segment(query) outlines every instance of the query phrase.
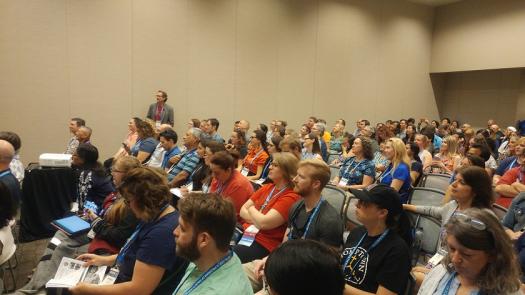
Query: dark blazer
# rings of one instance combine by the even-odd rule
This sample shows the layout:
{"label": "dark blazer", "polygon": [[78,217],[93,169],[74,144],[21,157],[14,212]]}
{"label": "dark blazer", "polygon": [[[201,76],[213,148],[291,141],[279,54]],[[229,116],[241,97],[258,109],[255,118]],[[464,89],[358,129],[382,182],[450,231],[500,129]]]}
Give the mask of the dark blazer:
{"label": "dark blazer", "polygon": [[[165,103],[163,109],[161,113],[161,124],[168,124],[172,126],[174,125],[174,113],[173,108]],[[155,113],[156,113],[157,103],[154,103],[150,105],[148,110],[147,117],[148,118],[154,121]]]}

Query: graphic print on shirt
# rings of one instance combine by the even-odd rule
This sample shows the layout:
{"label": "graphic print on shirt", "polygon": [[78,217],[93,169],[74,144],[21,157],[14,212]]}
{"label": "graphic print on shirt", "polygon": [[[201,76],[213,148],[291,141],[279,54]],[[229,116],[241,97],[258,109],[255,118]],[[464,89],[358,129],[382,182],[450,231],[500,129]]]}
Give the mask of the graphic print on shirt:
{"label": "graphic print on shirt", "polygon": [[[344,275],[345,281],[349,282],[356,285],[361,285],[364,281],[366,277],[369,257],[368,253],[365,248],[358,247],[354,254],[350,259],[344,270]],[[348,255],[351,255],[355,247],[347,248],[343,251],[343,262],[347,259]]]}

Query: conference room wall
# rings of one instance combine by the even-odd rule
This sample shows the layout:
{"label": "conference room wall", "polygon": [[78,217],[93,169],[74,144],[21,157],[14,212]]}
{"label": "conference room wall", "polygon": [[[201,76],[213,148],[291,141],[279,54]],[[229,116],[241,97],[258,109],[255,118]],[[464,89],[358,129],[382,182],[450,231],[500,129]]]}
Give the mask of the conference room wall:
{"label": "conference room wall", "polygon": [[503,69],[499,70],[492,70],[446,73],[432,74],[432,78],[438,107],[441,117],[448,117],[452,119],[458,119],[462,122],[468,122],[476,128],[484,128],[489,118],[495,119],[500,127],[513,126],[519,117],[519,109],[518,104],[522,95],[525,91],[522,86],[524,78],[520,69]]}
{"label": "conference room wall", "polygon": [[525,29],[525,0],[507,0],[503,1],[487,0],[466,0],[443,6],[436,8],[434,33],[433,34],[431,71],[434,73],[439,72],[446,72],[480,70],[525,67],[525,40],[522,36]]}
{"label": "conference room wall", "polygon": [[94,131],[92,142],[100,148],[101,158],[107,158],[117,150],[126,132],[128,119],[133,116],[144,116],[156,90],[163,89],[169,93],[168,103],[175,107],[176,130],[182,136],[189,118],[217,117],[221,122],[220,133],[227,138],[234,120],[248,117],[253,124],[277,118],[286,119],[296,130],[309,114],[327,118],[330,126],[336,118],[345,118],[352,130],[355,119],[363,117],[374,121],[411,116],[438,117],[429,76],[433,15],[433,8],[403,1],[381,0],[340,1],[322,0],[133,0],[45,1],[13,0],[0,2],[0,98],[0,128],[18,132],[23,138],[22,160],[26,163],[36,160],[41,152],[62,152],[69,137],[67,126],[70,117],[82,116]]}

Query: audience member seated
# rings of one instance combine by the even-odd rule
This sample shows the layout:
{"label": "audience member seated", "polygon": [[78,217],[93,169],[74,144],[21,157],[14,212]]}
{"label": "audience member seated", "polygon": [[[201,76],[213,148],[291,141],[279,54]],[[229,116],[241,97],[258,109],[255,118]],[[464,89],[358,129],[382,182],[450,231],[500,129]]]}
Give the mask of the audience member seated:
{"label": "audience member seated", "polygon": [[185,152],[176,156],[175,163],[169,170],[168,180],[170,180],[169,185],[171,187],[178,187],[185,184],[192,180],[189,178],[201,160],[197,153],[197,149],[198,145],[201,140],[202,131],[197,128],[190,128],[183,137],[183,143],[186,148]]}
{"label": "audience member seated", "polygon": [[[477,134],[477,135],[473,137],[470,141],[471,141],[470,146],[472,150],[473,147],[480,148],[479,144],[480,145],[482,146],[481,149],[481,154],[478,155],[482,157],[487,159],[485,165],[486,169],[490,176],[492,176],[497,168],[497,160],[496,162],[494,155],[493,157],[494,149],[488,144],[489,140],[482,135],[481,134]],[[487,157],[488,154],[488,159]]]}
{"label": "audience member seated", "polygon": [[510,240],[495,216],[485,210],[471,209],[455,213],[445,227],[449,252],[438,266],[434,267],[426,277],[419,291],[418,295],[444,294],[448,295],[461,294],[521,294],[519,277],[520,273],[517,263],[517,259]]}
{"label": "audience member seated", "polygon": [[[451,185],[451,194],[452,200],[441,207],[433,206],[427,206],[403,204],[403,208],[408,211],[420,214],[431,216],[440,220],[443,229],[451,217],[456,212],[461,212],[470,208],[474,208],[492,210],[493,195],[490,177],[483,168],[474,166],[463,167],[458,170],[455,181]],[[416,278],[416,283],[418,287],[423,280],[424,276],[430,271],[430,267],[416,267],[412,270]],[[443,236],[439,236],[438,253],[442,257],[447,253],[446,242]]]}
{"label": "audience member seated", "polygon": [[0,182],[4,184],[9,190],[12,201],[11,203],[13,207],[12,210],[17,213],[22,197],[22,193],[20,188],[20,184],[16,178],[12,173],[9,167],[11,162],[15,155],[15,151],[12,145],[8,142],[0,139]]}
{"label": "audience member seated", "polygon": [[204,122],[203,127],[204,127],[202,136],[202,140],[211,140],[216,141],[220,143],[224,143],[225,142],[223,138],[219,135],[217,131],[219,127],[219,122],[216,118],[212,118],[210,119],[202,121]]}
{"label": "audience member seated", "polygon": [[432,163],[432,167],[437,167],[439,171],[432,171],[434,172],[452,174],[456,169],[459,165],[461,158],[457,151],[458,144],[456,138],[453,136],[448,136],[444,138],[439,151],[434,157]]}
{"label": "audience member seated", "polygon": [[315,123],[313,127],[310,129],[312,130],[311,134],[315,135],[319,143],[320,150],[320,154],[325,162],[328,161],[328,152],[329,148],[327,145],[327,143],[324,138],[325,129],[325,125],[322,123]]}
{"label": "audience member seated", "polygon": [[166,151],[163,146],[160,142],[160,133],[161,133],[167,130],[172,130],[171,126],[167,124],[161,124],[159,128],[156,128],[154,133],[155,139],[157,142],[157,144],[149,159],[144,165],[149,167],[156,168],[161,168],[164,158]]}
{"label": "audience member seated", "polygon": [[193,118],[189,120],[187,124],[187,129],[194,128],[199,128],[200,126],[200,120],[196,118]]}
{"label": "audience member seated", "polygon": [[311,133],[311,129],[308,124],[303,124],[301,127],[300,132],[299,130],[299,135],[301,140],[307,135]]}
{"label": "audience member seated", "polygon": [[264,165],[263,170],[259,179],[254,182],[256,182],[260,184],[266,183],[269,181],[268,176],[270,166],[273,160],[272,154],[273,156],[273,154],[281,152],[280,143],[283,139],[282,137],[278,135],[274,135],[268,143],[267,148],[269,156],[265,164]]}
{"label": "audience member seated", "polygon": [[416,134],[415,137],[415,142],[418,146],[420,150],[419,154],[418,155],[423,165],[423,170],[426,171],[431,168],[432,162],[432,156],[430,152],[428,151],[429,145],[429,141],[427,137],[425,135],[421,134]]}
{"label": "audience member seated", "polygon": [[241,207],[240,216],[246,221],[243,225],[244,235],[234,249],[241,260],[244,263],[267,256],[270,252],[280,244],[286,231],[286,223],[290,208],[300,197],[293,190],[293,184],[292,179],[296,176],[298,162],[297,158],[290,153],[276,153],[270,168],[269,177],[273,183],[265,185],[255,192],[245,204]]}
{"label": "audience member seated", "polygon": [[408,156],[410,160],[410,174],[412,181],[412,186],[416,186],[420,181],[421,178],[423,174],[423,166],[419,157],[419,146],[413,142],[411,142],[406,144],[406,151]]}
{"label": "audience member seated", "polygon": [[517,196],[521,192],[525,192],[525,154],[522,154],[518,159],[519,167],[516,167],[509,170],[501,177],[496,186],[495,191],[499,194],[499,198],[495,201],[506,208],[508,208],[513,198]]}
{"label": "audience member seated", "polygon": [[21,146],[21,139],[16,133],[8,131],[0,132],[0,140],[4,140],[10,143],[13,147],[15,151],[15,154],[9,165],[11,172],[17,179],[20,184],[22,183],[24,176],[25,172],[23,163],[21,162],[19,153]]}
{"label": "audience member seated", "polygon": [[308,159],[318,159],[323,160],[323,158],[321,154],[320,143],[318,137],[312,132],[304,137],[302,153],[301,159],[305,160]]}
{"label": "audience member seated", "polygon": [[[378,151],[377,149],[374,153],[374,163],[376,171],[376,176],[377,176],[383,172],[384,172],[390,163],[388,159],[385,155],[385,150],[386,142],[382,142],[379,146]],[[353,155],[350,150],[349,156]]]}
{"label": "audience member seated", "polygon": [[[16,248],[12,230],[10,223],[15,217],[17,212],[16,212],[12,197],[9,188],[2,182],[0,182],[0,265],[2,265],[8,261],[15,254]],[[4,287],[3,278],[0,278],[0,292],[4,292]],[[2,269],[3,273],[8,270]]]}
{"label": "audience member seated", "polygon": [[407,121],[404,119],[400,119],[398,127],[396,131],[396,136],[405,142],[407,135],[406,128],[407,130]]}
{"label": "audience member seated", "polygon": [[174,113],[173,109],[170,105],[166,104],[167,99],[168,101],[168,96],[166,92],[158,89],[156,96],[156,100],[157,102],[150,105],[146,117],[154,122],[156,127],[158,127],[162,124],[168,124],[172,126],[174,125]]}
{"label": "audience member seated", "polygon": [[243,295],[253,294],[248,280],[242,269],[240,261],[236,254],[230,248],[230,240],[236,226],[235,210],[231,203],[214,194],[201,194],[193,193],[179,202],[179,208],[180,214],[178,227],[174,231],[176,242],[176,254],[190,261],[183,278],[172,294],[230,294]]}
{"label": "audience member seated", "polygon": [[345,158],[339,171],[339,175],[332,180],[332,184],[333,184],[345,190],[352,188],[356,189],[365,188],[374,182],[375,176],[375,166],[373,162],[373,153],[371,143],[369,140],[363,137],[357,137],[354,141],[352,148],[353,157]]}
{"label": "audience member seated", "polygon": [[254,130],[251,136],[249,145],[248,146],[248,153],[243,160],[241,165],[239,166],[241,174],[245,176],[250,180],[256,180],[260,178],[265,163],[269,156],[267,150],[266,134],[260,130]]}
{"label": "audience member seated", "polygon": [[113,157],[114,161],[115,160],[123,156],[125,156],[129,154],[128,152],[135,144],[138,138],[137,127],[138,122],[142,120],[141,119],[136,117],[130,119],[128,123],[128,133],[126,137],[122,143],[122,145],[117,152]]}
{"label": "audience member seated", "polygon": [[76,202],[72,207],[72,211],[77,212],[83,212],[86,202],[93,202],[97,208],[97,212],[94,214],[98,214],[102,208],[103,202],[107,195],[114,191],[114,188],[110,178],[106,173],[102,165],[98,161],[99,154],[97,148],[91,144],[81,143],[72,156],[72,166],[79,172],[78,181],[78,186]]}
{"label": "audience member seated", "polygon": [[299,160],[301,160],[302,154],[302,150],[300,141],[297,139],[289,138],[285,138],[279,143],[279,147],[282,152],[289,152],[293,154]]}
{"label": "audience member seated", "polygon": [[[507,212],[502,221],[505,231],[508,235],[511,240],[515,243],[515,247],[518,253],[522,274],[524,273],[525,269],[525,236],[523,235],[525,228],[525,192],[523,192],[513,199],[511,204]],[[521,280],[525,281],[523,274]]]}
{"label": "audience member seated", "polygon": [[231,135],[230,138],[230,143],[226,145],[226,149],[229,150],[235,150],[240,154],[240,158],[243,159],[245,158],[248,152],[246,141],[246,136],[243,131],[239,130],[234,130]]}
{"label": "audience member seated", "polygon": [[384,150],[385,156],[390,162],[389,166],[386,169],[379,177],[378,182],[388,185],[395,189],[399,193],[401,202],[406,204],[411,187],[411,178],[409,164],[410,166],[410,161],[407,155],[405,145],[399,138],[392,138],[386,141]]}
{"label": "audience member seated", "polygon": [[342,151],[342,147],[341,147],[343,140],[344,131],[344,127],[345,126],[340,123],[336,122],[336,123],[333,128],[332,131],[330,142],[330,150],[337,153],[341,153]]}
{"label": "audience member seated", "polygon": [[[300,162],[296,177],[293,179],[294,185],[294,191],[300,195],[302,199],[298,201],[290,208],[287,235],[285,235],[284,240],[307,239],[315,240],[339,250],[342,242],[343,222],[338,211],[322,198],[321,192],[330,179],[330,170],[327,164],[320,160],[304,160]],[[264,268],[266,258],[259,260],[255,260],[243,265],[245,271],[250,279],[254,292],[261,290],[263,286],[260,276],[261,269]]]}
{"label": "audience member seated", "polygon": [[123,177],[122,182],[118,189],[125,202],[140,221],[135,232],[122,248],[118,255],[104,256],[93,254],[83,254],[77,258],[86,261],[86,265],[103,265],[112,266],[116,264],[119,270],[115,285],[96,285],[81,283],[69,290],[74,294],[152,294],[169,294],[180,281],[186,267],[187,262],[173,254],[175,243],[172,233],[178,225],[179,214],[169,203],[170,195],[165,176],[153,168],[134,168]]}
{"label": "audience member seated", "polygon": [[145,121],[141,120],[136,124],[137,130],[137,140],[130,150],[130,154],[138,159],[142,163],[146,163],[150,158],[155,149],[159,142],[155,138],[155,132],[153,128],[150,124]]}
{"label": "audience member seated", "polygon": [[[87,252],[102,255],[108,255],[117,254],[126,241],[131,235],[137,225],[138,221],[131,210],[125,205],[123,200],[118,192],[111,192],[104,201],[103,208],[98,216],[91,211],[87,211],[85,218],[91,222],[91,229],[94,235],[90,238],[87,234],[73,237],[69,237],[61,231],[57,231],[45,250],[30,280],[26,285],[19,289],[19,293],[27,293],[42,290],[47,282],[54,277],[60,263],[63,257],[67,257],[74,258]],[[113,182],[117,188],[121,184],[123,176],[132,169],[140,167],[140,163],[135,157],[127,156],[123,156],[116,160],[111,169],[113,178]]]}
{"label": "audience member seated", "polygon": [[410,143],[415,142],[416,128],[412,125],[407,125],[406,130],[406,135],[404,139],[402,140],[406,143]]}
{"label": "audience member seated", "polygon": [[160,144],[165,152],[163,155],[162,160],[160,167],[165,170],[169,169],[175,160],[175,156],[179,155],[181,152],[180,148],[177,146],[178,136],[174,130],[170,128],[160,132],[159,137]]}
{"label": "audience member seated", "polygon": [[497,158],[498,163],[499,163],[506,158],[512,155],[513,155],[513,151],[517,141],[519,138],[514,127],[510,126],[506,129],[504,136],[504,137],[501,138],[501,142],[498,148],[498,160]]}
{"label": "audience member seated", "polygon": [[210,192],[220,195],[225,198],[229,199],[233,203],[239,222],[243,221],[239,217],[241,207],[250,197],[253,193],[253,186],[247,178],[240,174],[240,172],[235,169],[235,159],[229,152],[223,151],[219,151],[211,156],[210,161],[210,170],[213,177],[211,183]]}
{"label": "audience member seated", "polygon": [[79,144],[85,143],[86,144],[91,144],[91,140],[92,130],[90,127],[84,126],[80,126],[82,127],[79,127],[76,133],[76,136],[78,140]]}
{"label": "audience member seated", "polygon": [[[519,168],[518,157],[525,153],[525,137],[520,138],[516,137],[511,138],[511,143],[509,143],[509,155],[505,159],[501,161],[496,170],[493,177],[493,185],[497,185],[501,177],[509,170],[518,166]],[[517,140],[513,142],[516,138]]]}
{"label": "audience member seated", "polygon": [[342,154],[339,160],[344,160],[344,159],[349,157],[352,156],[351,151],[352,146],[355,139],[355,137],[351,134],[346,132],[343,136],[341,147],[342,149]]}
{"label": "audience member seated", "polygon": [[76,134],[78,130],[81,126],[85,126],[85,122],[83,119],[79,118],[72,118],[69,123],[69,130],[72,135],[72,136],[68,142],[65,153],[68,154],[73,154],[75,151],[79,144]]}
{"label": "audience member seated", "polygon": [[357,218],[363,225],[353,230],[348,237],[342,253],[342,266],[346,283],[344,294],[403,294],[409,277],[410,267],[410,253],[407,241],[403,239],[405,233],[409,231],[407,218],[403,212],[399,195],[395,190],[385,184],[376,184],[362,190],[350,190],[358,200],[356,211]]}
{"label": "audience member seated", "polygon": [[269,255],[264,272],[264,276],[267,283],[267,289],[265,294],[278,295],[292,295],[296,294],[311,295],[317,294],[334,295],[338,295],[342,294],[344,287],[344,279],[340,267],[338,255],[333,250],[320,243],[309,240],[297,240],[284,243]]}

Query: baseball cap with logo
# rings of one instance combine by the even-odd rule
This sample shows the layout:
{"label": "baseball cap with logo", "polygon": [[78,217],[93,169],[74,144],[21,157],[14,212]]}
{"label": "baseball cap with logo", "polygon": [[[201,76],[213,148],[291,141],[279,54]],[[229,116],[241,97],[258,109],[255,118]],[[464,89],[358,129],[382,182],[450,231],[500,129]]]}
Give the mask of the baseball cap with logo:
{"label": "baseball cap with logo", "polygon": [[389,214],[396,216],[400,214],[403,210],[400,199],[399,193],[389,186],[385,184],[373,184],[362,190],[350,189],[350,192],[357,198],[363,201],[376,204],[381,208],[387,209]]}

